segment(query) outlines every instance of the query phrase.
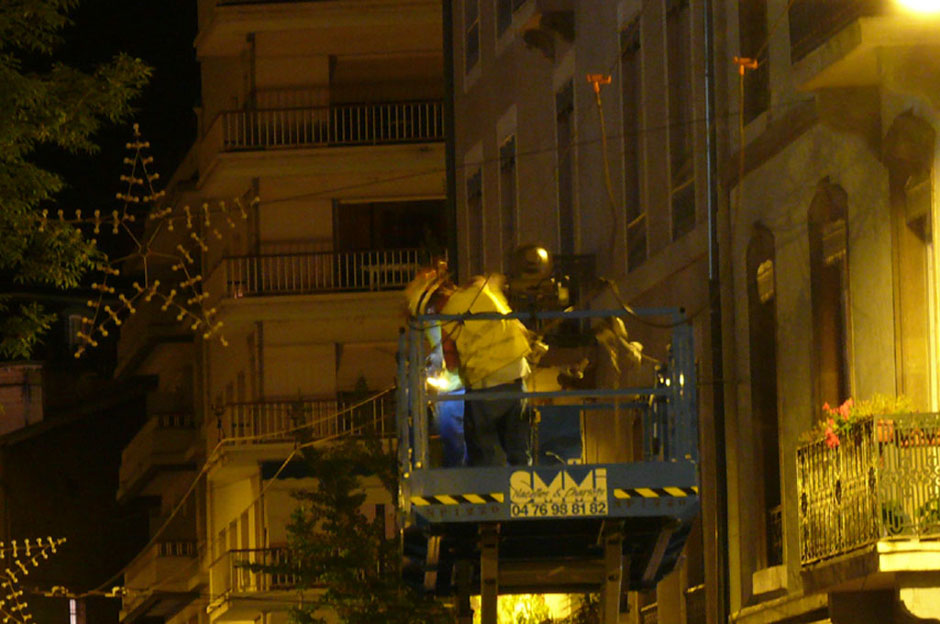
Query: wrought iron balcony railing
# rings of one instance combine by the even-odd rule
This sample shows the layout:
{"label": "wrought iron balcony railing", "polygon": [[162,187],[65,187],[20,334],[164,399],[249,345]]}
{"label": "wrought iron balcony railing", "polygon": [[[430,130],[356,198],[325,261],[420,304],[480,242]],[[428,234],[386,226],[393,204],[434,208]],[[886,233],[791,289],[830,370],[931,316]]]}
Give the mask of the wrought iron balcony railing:
{"label": "wrought iron balcony railing", "polygon": [[323,292],[400,289],[409,283],[419,268],[431,261],[427,251],[413,248],[343,252],[329,252],[225,257],[210,278],[214,288],[221,286],[217,282],[220,276],[224,284],[224,296],[231,298],[258,296],[304,294]]}
{"label": "wrought iron balcony railing", "polygon": [[444,137],[442,101],[437,100],[425,101],[373,103],[226,111],[220,114],[222,129],[222,147],[224,151],[318,146],[369,145],[416,142],[442,141]]}
{"label": "wrought iron balcony railing", "polygon": [[838,446],[830,449],[824,440],[803,445],[797,449],[797,484],[799,501],[801,564],[806,565],[862,549],[882,539],[911,537],[940,536],[940,430],[940,414],[930,413],[871,417],[858,422],[840,437]]}
{"label": "wrought iron balcony railing", "polygon": [[228,404],[223,408],[218,425],[220,441],[257,444],[282,442],[294,440],[301,436],[310,439],[317,439],[341,436],[374,435],[385,437],[395,433],[393,392],[387,391],[368,401],[360,402],[343,399],[328,399],[285,401],[259,401]]}

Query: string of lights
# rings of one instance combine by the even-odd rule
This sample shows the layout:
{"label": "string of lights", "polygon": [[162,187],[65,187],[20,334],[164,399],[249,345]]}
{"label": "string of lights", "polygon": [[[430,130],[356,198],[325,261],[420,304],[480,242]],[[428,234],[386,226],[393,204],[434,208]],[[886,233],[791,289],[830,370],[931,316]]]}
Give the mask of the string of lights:
{"label": "string of lights", "polygon": [[0,592],[3,596],[0,600],[0,621],[4,624],[24,624],[34,619],[28,611],[21,583],[31,570],[39,566],[40,562],[48,559],[50,554],[56,553],[59,546],[65,543],[66,539],[47,537],[33,540],[27,539],[20,543],[14,540],[6,544],[0,541],[0,562],[6,562],[6,566],[0,574]]}
{"label": "string of lights", "polygon": [[[217,338],[224,345],[228,344],[221,332],[224,322],[216,319],[217,309],[206,305],[210,296],[196,267],[198,254],[209,251],[210,238],[223,240],[221,228],[236,229],[236,220],[247,220],[250,211],[261,199],[254,197],[247,206],[237,197],[231,207],[221,200],[213,207],[206,201],[199,209],[165,203],[166,191],[154,188],[160,174],[151,171],[153,157],[146,154],[151,144],[142,139],[138,124],[133,124],[133,141],[125,145],[132,155],[123,159],[127,172],[119,177],[125,188],[114,195],[123,205],[107,213],[99,209],[85,215],[79,208],[69,217],[61,208],[53,218],[45,208],[37,217],[37,230],[41,232],[59,229],[68,237],[83,236],[83,231],[90,230],[89,253],[97,253],[95,268],[101,275],[100,280],[92,283],[91,288],[100,294],[85,303],[91,312],[81,318],[81,327],[76,335],[80,343],[73,356],[80,358],[88,348],[98,347],[98,338],[108,337],[111,328],[120,327],[127,318],[137,313],[139,305],[153,303],[163,311],[175,311],[177,322],[186,323],[192,332],[201,332],[203,339]],[[113,236],[125,235],[134,249],[130,254],[112,259],[100,250],[97,237],[108,233]],[[131,292],[119,292],[110,282],[113,277],[122,275],[122,267],[136,260],[142,267],[141,281],[133,281]],[[154,277],[154,265],[158,261],[170,263],[170,270],[179,276],[166,285]],[[176,236],[182,239],[169,251],[160,247],[157,237],[177,230],[179,223],[183,226]],[[139,221],[144,224],[142,233],[136,232]],[[106,302],[117,298],[116,304]]]}

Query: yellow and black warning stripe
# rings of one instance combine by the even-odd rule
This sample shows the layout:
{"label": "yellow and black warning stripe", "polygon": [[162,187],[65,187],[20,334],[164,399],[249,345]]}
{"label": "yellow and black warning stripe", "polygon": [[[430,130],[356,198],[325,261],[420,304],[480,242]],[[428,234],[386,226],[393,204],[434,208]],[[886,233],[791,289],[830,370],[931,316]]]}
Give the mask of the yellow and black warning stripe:
{"label": "yellow and black warning stripe", "polygon": [[671,487],[653,488],[614,488],[614,497],[618,499],[645,498],[682,498],[698,495],[698,486],[686,487]]}
{"label": "yellow and black warning stripe", "polygon": [[500,503],[504,502],[504,494],[500,492],[485,494],[442,494],[426,496],[412,496],[410,500],[413,504],[418,506],[439,505],[483,504],[492,503]]}

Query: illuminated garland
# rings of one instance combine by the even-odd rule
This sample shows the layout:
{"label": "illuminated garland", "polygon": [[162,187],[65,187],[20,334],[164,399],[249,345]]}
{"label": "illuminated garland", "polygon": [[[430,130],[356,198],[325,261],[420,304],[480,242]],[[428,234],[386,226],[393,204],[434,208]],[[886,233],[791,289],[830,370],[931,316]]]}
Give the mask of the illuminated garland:
{"label": "illuminated garland", "polygon": [[55,539],[49,537],[33,540],[27,539],[19,545],[15,539],[7,545],[0,541],[0,564],[5,568],[0,574],[0,593],[3,597],[0,601],[0,621],[4,624],[24,624],[32,620],[32,616],[27,610],[27,604],[23,596],[24,592],[20,587],[21,579],[28,575],[31,568],[38,567],[40,560],[48,559],[49,554],[57,552],[57,547],[65,542],[65,538]]}
{"label": "illuminated garland", "polygon": [[[126,144],[127,149],[133,151],[133,156],[123,159],[129,173],[119,177],[126,187],[115,195],[123,204],[121,208],[107,213],[96,209],[90,216],[77,209],[69,219],[61,208],[55,217],[50,217],[48,210],[43,210],[39,222],[39,231],[65,225],[90,229],[94,235],[99,235],[103,229],[115,236],[121,234],[128,236],[135,248],[130,254],[113,260],[104,255],[104,260],[96,267],[102,274],[101,280],[91,284],[91,288],[99,292],[97,298],[86,301],[91,314],[83,317],[77,334],[80,344],[74,354],[79,359],[88,348],[98,346],[98,337],[108,337],[110,327],[120,327],[126,318],[136,313],[139,303],[150,303],[155,297],[163,310],[175,311],[177,321],[186,323],[191,331],[201,331],[203,339],[217,337],[224,346],[228,344],[221,333],[222,321],[215,319],[217,308],[207,308],[206,301],[211,295],[203,289],[203,277],[194,266],[200,254],[209,250],[208,237],[220,240],[224,237],[216,225],[233,229],[237,226],[233,218],[246,220],[249,212],[239,197],[233,200],[234,206],[229,208],[224,201],[218,201],[214,209],[206,202],[196,211],[187,206],[164,205],[165,191],[155,189],[154,183],[161,176],[150,169],[154,158],[143,153],[151,144],[141,139],[138,124],[133,124],[134,140]],[[143,280],[132,284],[133,292],[118,294],[108,279],[121,274],[120,266],[134,259],[141,260]],[[150,261],[157,259],[172,260],[171,270],[180,276],[175,285],[168,286],[151,277]],[[161,233],[173,232],[180,226],[190,233],[184,243],[178,243],[172,253],[155,250],[155,242]],[[145,216],[148,222],[142,235],[135,234],[131,225]],[[116,296],[118,303],[113,307],[104,300]],[[257,196],[250,200],[248,208],[252,208],[260,201]],[[90,238],[91,246],[97,246],[97,238]]]}

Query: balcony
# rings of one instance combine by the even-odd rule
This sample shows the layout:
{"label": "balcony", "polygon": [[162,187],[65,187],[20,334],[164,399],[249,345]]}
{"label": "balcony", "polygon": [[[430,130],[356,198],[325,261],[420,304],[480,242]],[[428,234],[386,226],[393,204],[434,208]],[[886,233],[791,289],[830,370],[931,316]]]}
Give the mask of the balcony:
{"label": "balcony", "polygon": [[440,49],[442,33],[441,5],[433,0],[404,1],[398,0],[287,0],[278,2],[269,0],[219,0],[201,15],[199,32],[195,44],[198,57],[236,55],[242,50],[248,33],[286,38],[303,39],[306,47],[319,53],[337,55],[368,51],[397,52]]}
{"label": "balcony", "polygon": [[[894,81],[914,81],[904,87],[922,87],[925,71],[936,75],[938,68],[931,51],[936,45],[937,20],[921,16],[903,14],[883,0],[844,0],[840,2],[800,2],[791,7],[791,54],[795,82],[805,90],[813,91],[825,88],[876,86],[888,76]],[[910,71],[915,66],[919,71]]]}
{"label": "balcony", "polygon": [[[264,548],[229,550],[213,563],[210,569],[211,598],[207,610],[212,622],[245,620],[253,621],[261,611],[285,611],[297,604],[297,593],[298,577],[290,571],[289,552],[287,548]],[[264,572],[251,569],[255,565],[282,566],[285,572]]]}
{"label": "balcony", "polygon": [[169,618],[198,597],[198,574],[199,570],[197,546],[196,541],[167,541],[156,543],[136,557],[129,565],[125,572],[125,585],[128,591],[123,600],[120,619],[123,624],[129,624],[139,621],[151,621],[150,618]]}
{"label": "balcony", "polygon": [[158,475],[183,470],[195,470],[195,463],[189,452],[196,438],[196,430],[192,415],[184,413],[161,413],[151,417],[123,451],[119,475],[118,500],[124,500],[135,495],[160,495],[164,484]]}
{"label": "balcony", "polygon": [[374,435],[384,438],[396,436],[394,404],[394,393],[390,390],[366,401],[354,400],[343,397],[337,398],[259,401],[228,404],[219,412],[214,440],[222,449],[221,460],[209,471],[209,479],[218,484],[230,483],[257,475],[259,465],[268,462],[282,462],[297,442]]}
{"label": "balcony", "polygon": [[[253,177],[302,176],[314,183],[318,181],[332,188],[362,181],[364,177],[379,175],[386,177],[409,176],[409,186],[416,186],[424,194],[440,194],[443,162],[443,104],[439,99],[407,102],[385,102],[294,107],[287,106],[248,110],[224,110],[215,119],[203,138],[200,151],[200,190],[204,193],[235,196],[242,192],[245,181]],[[429,180],[420,179],[424,173]]]}
{"label": "balcony", "polygon": [[276,109],[225,111],[216,119],[216,124],[221,124],[222,150],[227,151],[320,146],[367,145],[440,141],[444,140],[442,101],[418,101]]}
{"label": "balcony", "polygon": [[292,442],[301,436],[306,439],[330,438],[371,434],[387,437],[395,434],[394,398],[391,392],[387,392],[372,401],[358,402],[342,399],[328,399],[285,401],[261,401],[229,404],[224,408],[219,423],[219,441],[232,444],[263,444]]}
{"label": "balcony", "polygon": [[131,370],[159,343],[177,342],[192,342],[192,332],[187,330],[186,326],[176,320],[175,312],[162,310],[159,303],[153,301],[145,304],[140,304],[135,313],[126,318],[121,328],[120,337],[117,347],[118,372],[122,373]]}
{"label": "balcony", "polygon": [[887,417],[868,418],[856,424],[841,438],[838,446],[831,449],[822,441],[804,445],[797,449],[797,487],[799,499],[800,554],[805,586],[830,587],[862,578],[871,578],[874,583],[900,571],[939,571],[940,533],[940,475],[936,468],[940,463],[940,414],[904,414]]}
{"label": "balcony", "polygon": [[225,257],[216,272],[222,271],[223,296],[232,299],[260,296],[293,295],[348,291],[372,291],[405,288],[420,267],[430,262],[430,255],[422,249],[393,249],[350,252],[329,252],[231,257]]}

